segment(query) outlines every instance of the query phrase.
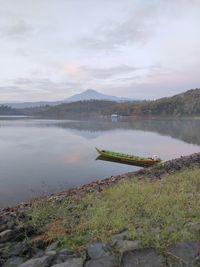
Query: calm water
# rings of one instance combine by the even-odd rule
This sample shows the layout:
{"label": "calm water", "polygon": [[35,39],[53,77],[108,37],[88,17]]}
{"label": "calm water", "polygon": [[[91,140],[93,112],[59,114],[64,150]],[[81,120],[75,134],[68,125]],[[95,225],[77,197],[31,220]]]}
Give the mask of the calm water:
{"label": "calm water", "polygon": [[94,147],[103,148],[137,155],[148,156],[155,154],[165,160],[200,151],[200,120],[142,120],[138,121],[124,120],[116,122],[106,121],[80,121],[58,120],[44,120],[25,118],[1,118],[0,119],[0,207],[11,205],[24,201],[37,196],[63,190],[99,179],[139,169],[138,167],[114,163],[95,160],[97,154]]}

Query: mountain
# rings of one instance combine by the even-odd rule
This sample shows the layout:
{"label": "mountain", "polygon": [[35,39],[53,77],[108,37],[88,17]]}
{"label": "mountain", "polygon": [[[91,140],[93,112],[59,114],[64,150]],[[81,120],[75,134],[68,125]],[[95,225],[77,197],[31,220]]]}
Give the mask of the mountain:
{"label": "mountain", "polygon": [[150,101],[146,106],[144,106],[147,113],[154,115],[161,114],[159,115],[185,116],[189,116],[200,115],[200,88],[195,88],[197,89],[192,89],[180,94],[169,97],[162,98],[154,101]]}
{"label": "mountain", "polygon": [[152,101],[142,101],[137,103],[132,102],[128,103],[116,103],[114,107],[115,108],[111,107],[104,112],[110,112],[110,115],[114,111],[121,115],[132,116],[173,116],[177,117],[184,116],[200,116],[200,88],[195,88],[197,89],[192,89],[180,94],[169,97],[162,98]]}
{"label": "mountain", "polygon": [[21,109],[26,108],[38,107],[45,106],[55,106],[64,103],[68,103],[80,101],[95,100],[106,100],[118,102],[125,101],[132,101],[134,100],[112,96],[100,93],[98,91],[91,89],[89,89],[79,94],[76,94],[64,100],[58,101],[47,101],[33,102],[29,102],[9,103],[1,103],[8,106],[9,106],[13,108]]}
{"label": "mountain", "polygon": [[[69,99],[69,103],[64,103],[54,106],[49,106],[24,110],[23,112],[27,112],[28,115],[53,116],[83,116],[87,117],[92,116],[109,116],[114,113],[116,113],[120,116],[142,116],[148,117],[155,116],[171,116],[175,117],[188,116],[200,116],[200,89],[192,89],[188,91],[171,97],[162,98],[152,101],[143,101],[121,102],[106,100],[97,99],[93,100],[93,99],[86,100],[86,96],[89,98],[97,97],[98,96],[103,98],[102,94],[99,94],[90,90],[85,93],[80,94],[76,97]],[[81,99],[80,102],[76,100]]]}
{"label": "mountain", "polygon": [[50,101],[41,101],[39,102],[24,102],[8,103],[2,103],[2,105],[5,105],[13,108],[16,109],[30,108],[44,106],[53,106],[58,105],[64,102],[60,101],[54,101],[56,102]]}
{"label": "mountain", "polygon": [[[120,116],[173,116],[177,117],[186,116],[200,116],[200,89],[196,88],[177,95],[171,97],[167,97],[159,99],[152,101],[123,101],[119,98],[102,94],[90,89],[80,94],[74,96],[67,99],[62,102],[47,102],[50,103],[54,103],[51,105],[41,105],[42,102],[36,102],[41,104],[37,107],[28,108],[19,110],[22,113],[28,115],[53,116],[90,116],[106,116],[117,112]],[[9,113],[14,111],[2,109],[2,113]]]}
{"label": "mountain", "polygon": [[65,103],[81,101],[92,100],[106,100],[118,102],[128,100],[128,99],[116,97],[117,96],[112,96],[100,93],[97,91],[93,89],[89,89],[79,94],[76,94],[71,97],[70,97],[63,102],[67,102]]}

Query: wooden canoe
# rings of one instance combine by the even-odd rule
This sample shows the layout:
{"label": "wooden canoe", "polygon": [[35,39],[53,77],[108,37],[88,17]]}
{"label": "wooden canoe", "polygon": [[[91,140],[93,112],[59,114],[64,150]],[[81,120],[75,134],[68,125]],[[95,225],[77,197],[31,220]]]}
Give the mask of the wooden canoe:
{"label": "wooden canoe", "polygon": [[113,159],[113,161],[122,163],[129,164],[137,166],[147,167],[152,166],[156,164],[161,162],[161,159],[156,159],[156,160],[152,158],[145,158],[132,155],[130,155],[122,153],[114,152],[106,150],[103,150],[96,148],[97,152],[103,157],[106,159],[110,159],[112,161]]}

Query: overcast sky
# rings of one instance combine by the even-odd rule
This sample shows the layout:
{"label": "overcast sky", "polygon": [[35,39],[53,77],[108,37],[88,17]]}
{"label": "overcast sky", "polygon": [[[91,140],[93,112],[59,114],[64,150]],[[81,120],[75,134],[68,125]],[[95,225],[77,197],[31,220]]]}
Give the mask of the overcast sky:
{"label": "overcast sky", "polygon": [[59,100],[81,92],[89,88],[95,89],[106,94],[143,99],[152,99],[176,94],[192,88],[200,87],[200,0],[0,0],[0,102],[18,101]]}

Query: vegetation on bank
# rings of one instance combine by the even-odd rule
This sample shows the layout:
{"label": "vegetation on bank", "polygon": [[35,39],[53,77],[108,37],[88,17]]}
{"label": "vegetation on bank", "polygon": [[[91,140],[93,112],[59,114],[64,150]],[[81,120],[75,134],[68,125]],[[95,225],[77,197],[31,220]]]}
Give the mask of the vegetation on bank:
{"label": "vegetation on bank", "polygon": [[200,116],[200,89],[193,89],[183,93],[179,94],[172,97],[167,97],[163,98],[153,101],[143,101],[123,102],[119,103],[110,101],[99,100],[81,101],[76,102],[72,103],[67,103],[54,106],[50,106],[26,109],[22,111],[29,115],[52,116],[80,116],[80,115],[84,117],[89,116],[104,116],[109,115],[113,113],[117,113],[122,116],[187,116]]}
{"label": "vegetation on bank", "polygon": [[119,183],[100,192],[91,193],[84,196],[71,197],[61,201],[45,202],[35,202],[32,208],[31,213],[32,218],[29,223],[37,229],[42,229],[45,233],[42,238],[48,241],[58,240],[61,246],[73,249],[81,249],[94,240],[100,240],[104,242],[109,242],[114,234],[122,231],[127,228],[131,239],[141,240],[144,247],[154,246],[158,248],[164,248],[168,245],[183,241],[197,240],[199,236],[195,234],[195,226],[200,220],[200,178],[200,168],[188,169],[169,176],[161,180],[150,181],[144,177],[143,181],[134,179]]}
{"label": "vegetation on bank", "polygon": [[13,115],[23,115],[23,111],[22,113],[19,109],[14,109],[6,105],[0,105],[0,115],[6,115],[4,116]]}
{"label": "vegetation on bank", "polygon": [[[79,101],[71,103],[65,103],[53,106],[46,105],[31,108],[19,109],[11,109],[7,111],[9,115],[22,114],[26,115],[41,116],[51,116],[72,117],[76,117],[101,116],[109,116],[113,113],[117,113],[122,116],[177,116],[175,117],[184,116],[200,116],[200,89],[192,89],[188,91],[171,97],[161,98],[154,101],[144,101],[122,102],[118,103],[113,101],[99,100]],[[5,114],[5,107],[1,105],[0,110],[0,114],[3,115]]]}

